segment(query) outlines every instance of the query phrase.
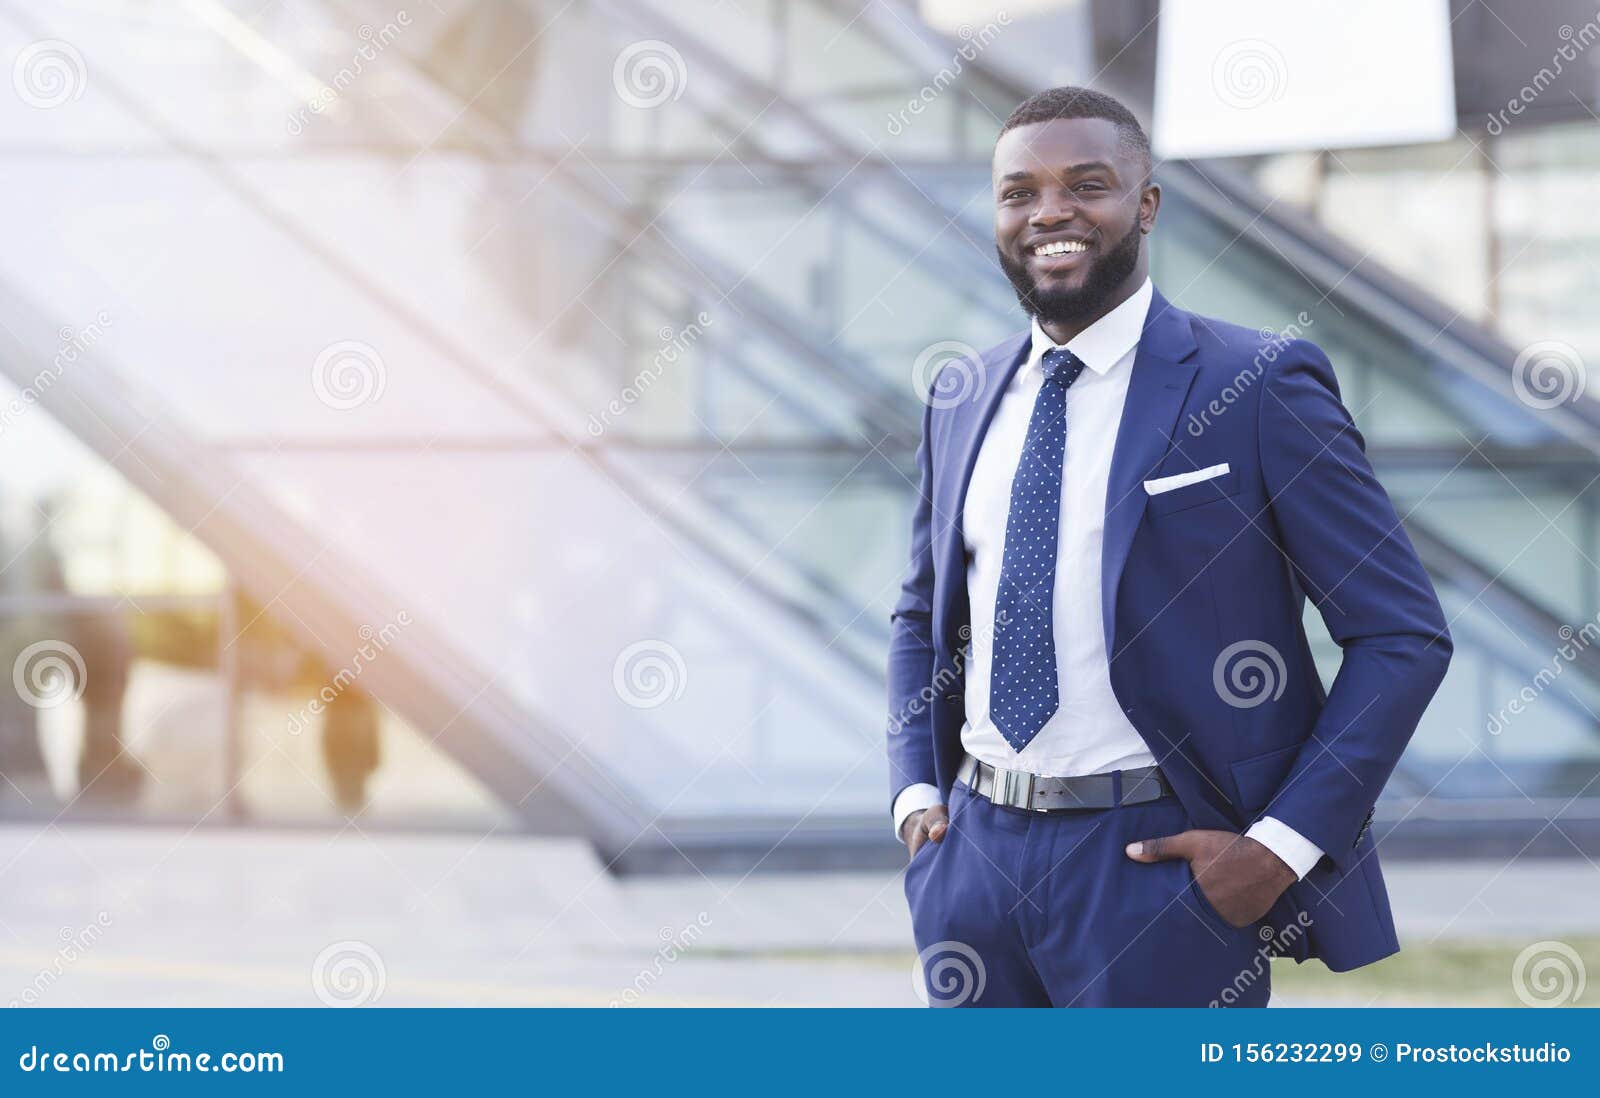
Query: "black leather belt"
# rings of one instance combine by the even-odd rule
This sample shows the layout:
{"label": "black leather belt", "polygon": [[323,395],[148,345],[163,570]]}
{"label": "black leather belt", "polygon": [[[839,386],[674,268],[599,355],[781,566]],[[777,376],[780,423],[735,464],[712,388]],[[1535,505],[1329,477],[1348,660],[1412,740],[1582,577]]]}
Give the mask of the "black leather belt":
{"label": "black leather belt", "polygon": [[1156,765],[1107,773],[1070,777],[1050,777],[992,767],[967,754],[956,776],[971,790],[998,805],[1038,812],[1107,808],[1144,803],[1171,795],[1173,790]]}

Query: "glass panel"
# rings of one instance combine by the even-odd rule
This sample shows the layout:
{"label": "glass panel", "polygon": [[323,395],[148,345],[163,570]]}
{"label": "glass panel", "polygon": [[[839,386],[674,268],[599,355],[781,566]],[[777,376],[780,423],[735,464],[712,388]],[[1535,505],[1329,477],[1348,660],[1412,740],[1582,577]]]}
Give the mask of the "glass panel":
{"label": "glass panel", "polygon": [[[166,595],[214,596],[225,583],[222,564],[196,540],[38,407],[41,395],[47,393],[56,367],[51,366],[23,390],[0,377],[0,565],[0,590],[7,594],[56,593],[124,599]],[[81,331],[64,340],[64,347],[83,340]]]}
{"label": "glass panel", "polygon": [[1587,209],[1590,180],[1600,160],[1600,140],[1591,121],[1516,125],[1494,135],[1480,134],[1434,145],[1327,151],[1316,157],[1288,153],[1241,164],[1267,193],[1302,206],[1356,247],[1469,317],[1494,329],[1517,348],[1539,340],[1561,339],[1587,357],[1600,352],[1600,332],[1590,303],[1600,291],[1600,272],[1588,259],[1596,228],[1572,211]]}
{"label": "glass panel", "polygon": [[1321,219],[1364,254],[1409,278],[1474,320],[1488,320],[1490,300],[1486,290],[1498,272],[1490,268],[1490,251],[1482,245],[1488,231],[1489,177],[1476,143],[1461,139],[1428,146],[1381,150],[1342,150],[1328,155],[1318,208]]}
{"label": "glass panel", "polygon": [[[716,559],[739,546],[706,535],[713,512],[696,510],[697,526],[679,526],[659,518],[680,488],[659,473],[640,481],[641,468],[612,463],[651,494],[634,500],[618,495],[605,473],[570,452],[334,455],[250,455],[249,472],[272,486],[293,486],[306,523],[338,525],[341,548],[421,622],[390,649],[400,658],[423,658],[423,636],[438,637],[483,669],[566,742],[626,775],[625,782],[666,804],[703,767],[732,768],[719,786],[723,805],[701,804],[686,792],[673,806],[684,811],[752,811],[758,806],[808,806],[824,795],[863,812],[875,809],[881,791],[878,776],[862,765],[861,729],[878,725],[881,693],[874,680],[838,650],[817,645],[807,617],[766,584],[768,561],[782,545],[756,542],[749,558]],[[806,480],[793,513],[819,505],[836,485]],[[805,727],[804,765],[791,765],[782,730]],[[471,531],[471,567],[463,567],[462,532]],[[669,699],[647,693],[661,675]],[[816,531],[803,525],[791,535],[811,539]]]}
{"label": "glass panel", "polygon": [[1600,292],[1600,274],[1592,260],[1600,228],[1583,214],[1589,209],[1592,181],[1600,160],[1600,144],[1592,122],[1512,130],[1490,145],[1500,172],[1495,191],[1494,217],[1499,251],[1505,257],[1505,269],[1498,282],[1501,327],[1515,343],[1555,338],[1567,340],[1586,356],[1600,355],[1600,327],[1591,304]]}

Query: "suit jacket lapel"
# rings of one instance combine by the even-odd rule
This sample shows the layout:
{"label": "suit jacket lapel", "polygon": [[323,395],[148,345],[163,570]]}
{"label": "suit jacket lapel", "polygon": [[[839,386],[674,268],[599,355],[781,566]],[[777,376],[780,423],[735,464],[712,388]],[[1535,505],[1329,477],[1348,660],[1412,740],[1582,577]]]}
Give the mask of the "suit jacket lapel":
{"label": "suit jacket lapel", "polygon": [[1135,358],[1115,445],[1108,481],[1102,556],[1102,588],[1103,618],[1108,659],[1116,659],[1114,611],[1117,591],[1135,532],[1143,516],[1148,496],[1142,485],[1171,446],[1175,427],[1197,370],[1185,361],[1197,348],[1189,314],[1174,307],[1157,291],[1153,296]]}
{"label": "suit jacket lapel", "polygon": [[[948,445],[954,468],[958,474],[946,499],[947,507],[945,523],[951,542],[946,552],[946,567],[965,569],[964,533],[962,527],[965,499],[982,442],[1003,395],[1031,349],[1030,329],[1012,337],[984,354],[982,362],[981,387],[973,396],[955,407]],[[970,613],[952,614],[953,607],[947,606],[941,620],[946,622],[951,651],[965,646],[958,640],[961,626],[970,624]],[[946,590],[952,599],[966,593],[963,581],[949,584]]]}

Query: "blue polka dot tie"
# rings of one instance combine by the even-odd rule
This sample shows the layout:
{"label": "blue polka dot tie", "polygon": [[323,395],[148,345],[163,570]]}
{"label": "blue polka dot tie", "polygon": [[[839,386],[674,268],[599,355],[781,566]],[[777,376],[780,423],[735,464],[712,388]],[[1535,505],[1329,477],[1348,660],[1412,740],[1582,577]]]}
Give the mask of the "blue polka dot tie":
{"label": "blue polka dot tie", "polygon": [[1053,592],[1057,560],[1063,467],[1065,458],[1067,390],[1086,366],[1080,358],[1061,347],[1046,351],[1040,366],[1044,379],[1031,415],[1022,454],[1013,482],[996,607],[990,692],[990,718],[1015,750],[1021,751],[1055,713],[1059,704],[1053,618]]}

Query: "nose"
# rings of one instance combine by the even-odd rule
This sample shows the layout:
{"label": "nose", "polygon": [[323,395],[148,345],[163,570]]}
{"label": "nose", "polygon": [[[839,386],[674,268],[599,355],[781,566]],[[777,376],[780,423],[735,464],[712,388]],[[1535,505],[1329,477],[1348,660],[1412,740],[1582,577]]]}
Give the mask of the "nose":
{"label": "nose", "polygon": [[1042,200],[1034,211],[1029,222],[1036,227],[1050,226],[1065,221],[1070,221],[1076,212],[1073,203],[1069,202]]}

